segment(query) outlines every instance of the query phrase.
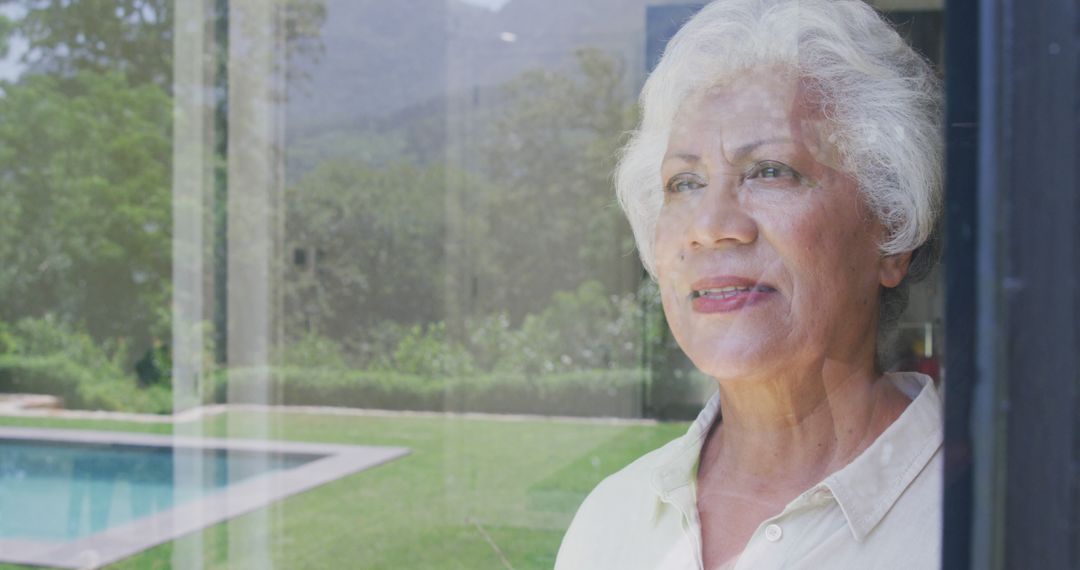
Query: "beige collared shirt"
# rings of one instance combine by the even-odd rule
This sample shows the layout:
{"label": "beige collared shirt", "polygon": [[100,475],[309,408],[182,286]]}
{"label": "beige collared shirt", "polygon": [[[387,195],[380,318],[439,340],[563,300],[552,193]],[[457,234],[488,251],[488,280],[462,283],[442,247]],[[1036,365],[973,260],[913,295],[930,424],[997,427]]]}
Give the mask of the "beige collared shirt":
{"label": "beige collared shirt", "polygon": [[[895,422],[851,463],[810,488],[757,528],[733,569],[936,569],[940,566],[942,515],[942,451],[943,427],[941,398],[929,377],[915,373],[890,373],[887,377],[913,401]],[[555,570],[631,570],[636,569],[701,570],[701,535],[696,502],[696,468],[704,438],[720,407],[715,394],[685,435],[648,454],[603,481],[584,501],[562,541]]]}

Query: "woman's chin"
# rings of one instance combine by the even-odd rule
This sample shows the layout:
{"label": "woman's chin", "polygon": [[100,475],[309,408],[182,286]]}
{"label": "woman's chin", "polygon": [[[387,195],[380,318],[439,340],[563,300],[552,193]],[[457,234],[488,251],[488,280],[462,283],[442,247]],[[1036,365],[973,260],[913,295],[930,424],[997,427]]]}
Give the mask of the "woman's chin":
{"label": "woman's chin", "polygon": [[733,345],[728,342],[721,346],[704,347],[700,350],[688,349],[686,354],[698,369],[705,374],[718,380],[747,378],[767,374],[778,366],[780,352],[767,346],[757,345]]}

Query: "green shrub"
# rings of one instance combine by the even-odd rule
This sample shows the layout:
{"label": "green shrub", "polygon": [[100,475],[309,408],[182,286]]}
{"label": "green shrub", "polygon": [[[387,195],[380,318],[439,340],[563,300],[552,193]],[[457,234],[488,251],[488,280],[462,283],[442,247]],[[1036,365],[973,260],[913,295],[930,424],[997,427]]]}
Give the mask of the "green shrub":
{"label": "green shrub", "polygon": [[306,332],[296,340],[290,343],[275,356],[274,362],[277,366],[314,369],[325,369],[342,370],[348,368],[342,347],[334,340],[314,332]]}
{"label": "green shrub", "polygon": [[495,374],[434,378],[392,371],[337,371],[295,368],[248,368],[214,374],[212,394],[215,402],[227,402],[229,384],[239,393],[250,393],[255,390],[265,393],[273,404],[333,406],[372,409],[593,416],[638,417],[642,412],[641,400],[646,374],[640,370],[595,370],[536,376],[517,374]]}
{"label": "green shrub", "polygon": [[135,364],[135,372],[141,387],[157,385],[170,385],[172,378],[172,352],[169,346],[156,339],[152,345]]}
{"label": "green shrub", "polygon": [[0,387],[0,391],[14,393],[33,393],[54,395],[60,398],[65,408],[156,413],[168,413],[171,409],[171,391],[166,386],[156,386],[146,389],[138,389],[134,377],[107,370],[96,370],[85,368],[61,354],[46,356],[9,355],[0,356],[0,379],[4,379]]}
{"label": "green shrub", "polygon": [[485,369],[494,372],[514,372],[535,375],[604,369],[624,369],[639,366],[642,360],[642,339],[643,309],[636,294],[607,295],[601,283],[594,280],[583,283],[576,290],[556,292],[547,308],[539,313],[526,316],[518,330],[511,330],[508,318],[502,315],[475,320],[469,323],[469,347]]}
{"label": "green shrub", "polygon": [[20,320],[11,330],[12,350],[0,357],[0,391],[6,392],[47,394],[59,397],[67,408],[163,413],[171,410],[171,392],[167,386],[157,386],[146,389],[140,389],[134,376],[125,372],[122,363],[127,361],[126,347],[123,343],[99,345],[87,334],[51,316],[41,318]]}
{"label": "green shrub", "polygon": [[447,387],[446,404],[449,411],[599,417],[639,417],[643,414],[642,398],[647,379],[647,372],[639,369],[593,369],[538,375],[510,374],[496,374],[455,379]]}
{"label": "green shrub", "polygon": [[505,313],[496,313],[485,316],[469,318],[465,323],[467,335],[467,346],[478,369],[497,373],[514,372],[522,372],[523,368],[520,364],[520,358],[513,356],[519,354],[522,349],[522,336],[518,330],[512,329],[509,316]]}
{"label": "green shrub", "polygon": [[16,350],[16,339],[10,325],[3,321],[0,321],[0,355],[12,353]]}
{"label": "green shrub", "polygon": [[471,374],[475,372],[472,356],[464,347],[448,338],[446,331],[445,323],[439,322],[422,327],[418,325],[412,327],[399,341],[392,354],[388,368],[399,373],[430,377],[456,376]]}
{"label": "green shrub", "polygon": [[272,404],[332,406],[377,409],[436,410],[442,408],[444,386],[426,377],[390,371],[359,371],[280,367],[260,368],[236,368],[218,371],[211,377],[212,387],[208,391],[214,403],[244,403],[229,397],[230,386],[238,394],[265,393]]}

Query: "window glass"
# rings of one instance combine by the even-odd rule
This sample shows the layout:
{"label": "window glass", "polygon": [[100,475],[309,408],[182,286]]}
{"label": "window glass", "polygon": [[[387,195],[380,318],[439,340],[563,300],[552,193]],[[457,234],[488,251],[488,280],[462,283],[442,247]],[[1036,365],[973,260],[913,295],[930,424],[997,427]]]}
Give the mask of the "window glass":
{"label": "window glass", "polygon": [[[684,352],[665,319],[660,291],[638,257],[633,231],[616,199],[613,176],[621,151],[641,119],[637,96],[669,39],[702,5],[678,1],[446,0],[405,3],[373,0],[131,0],[127,2],[0,0],[0,297],[0,519],[0,563],[70,567],[552,568],[566,530],[587,495],[611,474],[685,433],[718,387]],[[939,271],[912,289],[887,366],[942,378],[942,284]],[[942,33],[941,3],[893,0],[874,4],[940,72]]]}

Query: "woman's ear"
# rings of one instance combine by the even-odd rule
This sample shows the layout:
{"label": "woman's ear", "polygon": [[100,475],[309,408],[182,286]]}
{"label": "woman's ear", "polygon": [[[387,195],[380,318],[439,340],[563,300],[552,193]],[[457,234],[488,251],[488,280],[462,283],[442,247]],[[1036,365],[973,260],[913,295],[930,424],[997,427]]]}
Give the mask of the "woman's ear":
{"label": "woman's ear", "polygon": [[896,254],[888,255],[881,258],[879,269],[879,280],[881,285],[888,288],[893,288],[899,285],[907,274],[912,256],[912,251]]}

